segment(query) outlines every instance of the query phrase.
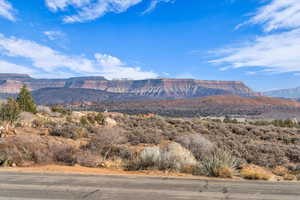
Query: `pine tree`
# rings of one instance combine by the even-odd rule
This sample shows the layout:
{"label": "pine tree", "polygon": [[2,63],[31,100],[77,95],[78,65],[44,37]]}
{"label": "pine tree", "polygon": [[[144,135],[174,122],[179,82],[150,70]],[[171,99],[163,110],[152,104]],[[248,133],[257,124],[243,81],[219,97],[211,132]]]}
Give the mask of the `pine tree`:
{"label": "pine tree", "polygon": [[31,94],[25,85],[21,88],[21,89],[19,94],[17,98],[17,101],[21,110],[21,111],[30,112],[36,114],[37,112],[37,107],[35,102]]}

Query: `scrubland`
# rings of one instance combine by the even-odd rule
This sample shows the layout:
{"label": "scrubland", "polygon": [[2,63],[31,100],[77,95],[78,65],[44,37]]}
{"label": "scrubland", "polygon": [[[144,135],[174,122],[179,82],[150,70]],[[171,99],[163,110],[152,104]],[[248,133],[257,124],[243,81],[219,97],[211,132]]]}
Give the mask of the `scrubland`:
{"label": "scrubland", "polygon": [[0,166],[5,167],[26,167],[55,164],[59,165],[72,166],[76,165],[93,168],[100,168],[115,169],[127,171],[140,171],[155,170],[165,172],[191,174],[197,176],[204,176],[226,178],[239,178],[261,180],[282,180],[295,181],[300,179],[300,129],[296,127],[292,128],[278,127],[271,125],[252,125],[248,123],[239,123],[232,121],[225,122],[207,119],[193,118],[175,118],[163,117],[151,114],[141,115],[129,115],[118,113],[74,112],[58,107],[51,108],[39,106],[37,114],[23,112],[15,123],[1,122],[0,131]]}

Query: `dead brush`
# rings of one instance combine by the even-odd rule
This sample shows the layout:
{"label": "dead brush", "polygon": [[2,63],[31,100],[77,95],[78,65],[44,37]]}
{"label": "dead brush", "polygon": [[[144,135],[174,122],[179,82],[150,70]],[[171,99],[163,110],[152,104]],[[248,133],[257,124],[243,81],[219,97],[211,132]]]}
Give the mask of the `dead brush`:
{"label": "dead brush", "polygon": [[254,165],[245,165],[240,172],[241,176],[245,178],[245,179],[258,180],[268,180],[272,177],[272,173],[261,167]]}

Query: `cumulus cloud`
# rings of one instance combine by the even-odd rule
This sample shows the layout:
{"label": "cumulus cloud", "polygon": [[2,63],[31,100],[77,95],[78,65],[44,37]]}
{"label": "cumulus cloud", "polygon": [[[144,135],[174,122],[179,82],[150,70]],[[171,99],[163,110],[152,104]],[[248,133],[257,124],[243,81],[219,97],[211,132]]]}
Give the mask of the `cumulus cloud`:
{"label": "cumulus cloud", "polygon": [[[65,11],[69,8],[75,9],[75,14],[69,15],[64,16],[63,20],[65,23],[69,23],[84,22],[93,20],[103,16],[108,13],[121,13],[126,11],[130,8],[146,0],[45,0],[48,7],[51,11],[56,12],[61,11]],[[163,2],[172,2],[175,0],[152,0],[148,9],[144,13],[150,12],[156,7],[158,3]]]}
{"label": "cumulus cloud", "polygon": [[[286,72],[300,72],[300,58],[299,54],[300,50],[300,1],[296,0],[274,0],[258,9],[257,13],[246,23],[258,24],[262,25],[262,29],[267,33],[262,36],[257,36],[254,40],[248,41],[242,44],[235,44],[234,47],[227,47],[214,51],[216,58],[210,62],[221,66],[220,70],[227,70],[231,68],[252,67],[258,67],[262,69],[262,71],[269,72],[283,73]],[[275,32],[269,32],[274,30],[278,30]]]}
{"label": "cumulus cloud", "polygon": [[33,41],[21,39],[13,37],[6,37],[0,34],[0,53],[4,56],[17,58],[26,59],[32,62],[33,67],[43,72],[46,72],[47,75],[52,74],[57,74],[62,73],[66,74],[66,71],[69,71],[69,74],[90,75],[102,75],[110,79],[117,78],[144,79],[157,77],[156,73],[150,72],[144,72],[138,67],[132,67],[128,66],[119,59],[110,55],[102,54],[95,54],[95,59],[89,59],[85,57],[73,55],[67,55],[44,45],[39,44]]}
{"label": "cumulus cloud", "polygon": [[11,21],[16,21],[15,14],[14,16],[15,10],[13,7],[8,1],[4,0],[0,0],[0,16],[1,16]]}
{"label": "cumulus cloud", "polygon": [[131,79],[144,79],[155,78],[159,76],[155,73],[151,72],[146,72],[142,71],[140,67],[126,67],[126,64],[122,62],[119,58],[114,57],[110,55],[97,53],[95,56],[97,63],[100,66],[101,72],[99,73],[109,79],[122,79],[126,78]]}

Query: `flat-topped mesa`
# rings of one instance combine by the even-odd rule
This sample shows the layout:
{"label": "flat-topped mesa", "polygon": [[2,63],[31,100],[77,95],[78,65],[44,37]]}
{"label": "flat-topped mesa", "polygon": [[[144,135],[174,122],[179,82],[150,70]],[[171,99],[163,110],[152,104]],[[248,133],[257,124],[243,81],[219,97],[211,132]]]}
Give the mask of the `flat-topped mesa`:
{"label": "flat-topped mesa", "polygon": [[[135,80],[108,80],[101,76],[89,77],[77,77],[66,79],[34,79],[27,75],[11,74],[0,74],[2,78],[2,84],[0,81],[0,91],[1,93],[1,88],[8,93],[15,93],[20,84],[26,84],[32,91],[45,88],[71,88],[90,89],[99,90],[116,93],[129,93],[134,95],[160,99],[169,98],[194,98],[214,95],[229,94],[233,94],[241,96],[260,96],[260,94],[253,91],[242,82],[238,81],[209,81],[189,79],[172,79],[165,78],[157,79]],[[13,80],[21,82],[19,84],[12,83],[4,85],[4,80]]]}
{"label": "flat-topped mesa", "polygon": [[87,77],[74,77],[67,79],[64,87],[67,88],[78,88],[95,89],[100,89],[99,83],[101,84],[102,81],[108,81],[102,76],[89,76]]}

